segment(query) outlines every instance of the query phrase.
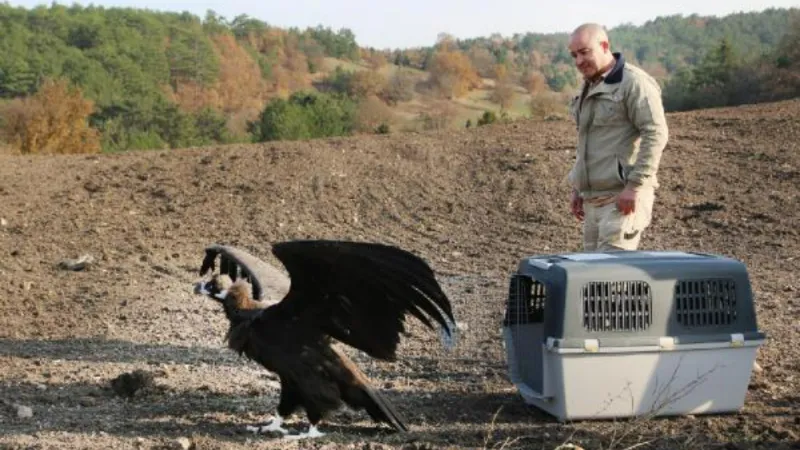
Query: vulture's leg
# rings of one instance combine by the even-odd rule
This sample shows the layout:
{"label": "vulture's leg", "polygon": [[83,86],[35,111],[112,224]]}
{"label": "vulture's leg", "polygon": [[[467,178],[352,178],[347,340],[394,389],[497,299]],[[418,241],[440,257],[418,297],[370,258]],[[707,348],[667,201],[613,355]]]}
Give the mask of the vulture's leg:
{"label": "vulture's leg", "polygon": [[300,439],[323,437],[326,433],[319,432],[318,425],[324,416],[317,407],[310,405],[306,405],[306,410],[309,421],[310,422],[308,431],[297,435],[286,435],[283,439],[291,439],[295,440]]}
{"label": "vulture's leg", "polygon": [[280,376],[281,384],[281,388],[279,404],[277,410],[277,415],[273,417],[267,425],[256,427],[248,427],[249,430],[262,433],[273,432],[280,432],[286,435],[290,432],[282,426],[284,422],[300,405],[300,399],[297,393],[293,388],[293,384]]}
{"label": "vulture's leg", "polygon": [[279,416],[284,418],[288,417],[300,407],[301,403],[301,397],[294,383],[281,376],[280,381],[281,386],[280,399],[277,409]]}

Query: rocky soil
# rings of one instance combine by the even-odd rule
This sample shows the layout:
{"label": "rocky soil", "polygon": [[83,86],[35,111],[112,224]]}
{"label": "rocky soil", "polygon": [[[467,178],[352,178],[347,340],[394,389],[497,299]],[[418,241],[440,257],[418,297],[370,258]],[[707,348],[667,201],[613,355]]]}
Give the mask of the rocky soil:
{"label": "rocky soil", "polygon": [[[568,442],[588,449],[679,448],[800,448],[800,197],[800,100],[669,115],[671,139],[662,161],[661,182],[653,226],[645,236],[642,248],[703,251],[739,258],[749,266],[760,327],[766,334],[741,413],[652,419],[560,423],[540,410],[525,405],[509,380],[500,331],[509,276],[522,256],[578,250],[581,242],[579,224],[568,213],[565,176],[573,157],[574,127],[570,122],[520,122],[461,130],[92,156],[0,156],[0,430],[0,448],[198,448],[356,448],[360,449],[517,448],[552,449]],[[400,435],[360,414],[343,409],[322,427],[324,438],[299,442],[248,433],[245,427],[265,421],[277,405],[278,384],[275,377],[224,348],[226,322],[215,303],[190,293],[207,243],[236,244],[271,262],[269,243],[294,238],[334,238],[376,241],[398,245],[424,257],[437,273],[464,328],[457,350],[441,351],[437,335],[412,322],[413,335],[403,341],[398,363],[382,363],[352,353],[364,370],[410,422],[411,432]],[[115,377],[137,371],[146,376],[133,397],[120,396],[111,386]],[[297,430],[305,429],[305,415],[296,415],[288,425]]]}

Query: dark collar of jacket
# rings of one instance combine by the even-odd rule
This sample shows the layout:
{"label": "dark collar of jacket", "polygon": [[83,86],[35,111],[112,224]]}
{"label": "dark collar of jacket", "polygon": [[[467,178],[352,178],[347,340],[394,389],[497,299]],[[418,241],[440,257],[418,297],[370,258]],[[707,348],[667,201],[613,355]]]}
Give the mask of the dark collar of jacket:
{"label": "dark collar of jacket", "polygon": [[591,97],[597,94],[615,92],[619,86],[617,86],[623,79],[625,60],[620,52],[614,52],[615,61],[614,65],[604,78],[602,82],[598,81],[594,84],[588,81],[585,81],[581,97]]}
{"label": "dark collar of jacket", "polygon": [[615,57],[616,61],[615,65],[605,78],[603,83],[610,84],[615,84],[621,82],[623,79],[623,71],[625,63],[625,60],[623,56],[620,52],[612,52],[613,56]]}
{"label": "dark collar of jacket", "polygon": [[620,51],[612,53],[615,58],[615,63],[611,70],[607,73],[602,82],[598,81],[594,83],[585,80],[583,89],[580,95],[580,101],[579,112],[583,107],[583,101],[588,98],[604,94],[613,94],[618,90],[623,79],[625,60]]}

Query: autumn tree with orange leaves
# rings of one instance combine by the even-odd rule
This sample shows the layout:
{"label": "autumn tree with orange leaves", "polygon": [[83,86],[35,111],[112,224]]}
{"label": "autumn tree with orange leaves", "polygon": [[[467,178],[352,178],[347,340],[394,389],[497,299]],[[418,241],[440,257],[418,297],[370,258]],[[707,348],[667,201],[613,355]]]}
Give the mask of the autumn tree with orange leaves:
{"label": "autumn tree with orange leaves", "polygon": [[472,64],[481,77],[490,78],[495,75],[495,71],[496,59],[489,49],[482,47],[473,47],[468,51],[468,55]]}
{"label": "autumn tree with orange leaves", "polygon": [[436,51],[432,58],[428,69],[429,73],[429,83],[443,96],[450,99],[461,97],[471,90],[480,85],[480,79],[470,60],[462,51],[447,49]]}
{"label": "autumn tree with orange leaves", "polygon": [[507,66],[498,64],[496,65],[494,70],[495,78],[495,84],[489,96],[490,100],[499,104],[502,110],[507,110],[512,106],[515,96],[515,88],[512,82]]}
{"label": "autumn tree with orange leaves", "polygon": [[234,37],[229,34],[212,35],[213,49],[219,60],[219,74],[217,80],[212,83],[204,84],[194,80],[179,80],[176,84],[173,98],[184,111],[195,112],[207,107],[219,110],[227,114],[231,114],[246,110],[259,110],[263,105],[266,85],[261,76],[261,72],[257,63],[243,47],[237,44]]}
{"label": "autumn tree with orange leaves", "polygon": [[81,89],[70,85],[66,80],[46,79],[36,93],[29,97],[14,100],[7,108],[4,115],[4,139],[20,152],[24,154],[42,153],[51,154],[98,153],[101,149],[98,131],[88,125],[88,118],[95,108],[93,102],[84,98]]}
{"label": "autumn tree with orange leaves", "polygon": [[522,74],[520,81],[523,87],[531,94],[536,94],[548,90],[547,78],[538,70],[529,70]]}
{"label": "autumn tree with orange leaves", "polygon": [[218,82],[214,86],[218,94],[217,105],[224,113],[233,113],[248,110],[262,108],[264,101],[265,84],[261,76],[260,68],[257,63],[252,57],[242,46],[238,45],[234,37],[229,34],[213,36],[214,48],[220,62],[220,70]]}

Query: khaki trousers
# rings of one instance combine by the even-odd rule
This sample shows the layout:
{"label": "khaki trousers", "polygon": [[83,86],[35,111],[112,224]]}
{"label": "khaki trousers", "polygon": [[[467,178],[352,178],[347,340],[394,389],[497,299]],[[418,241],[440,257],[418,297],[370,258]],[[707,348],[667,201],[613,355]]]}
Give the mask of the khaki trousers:
{"label": "khaki trousers", "polygon": [[584,251],[634,250],[638,248],[643,232],[651,224],[653,206],[655,198],[654,188],[639,188],[636,196],[635,211],[627,215],[621,214],[617,208],[616,197],[607,204],[599,205],[594,205],[587,201],[583,202],[584,214],[583,234],[584,244]]}

